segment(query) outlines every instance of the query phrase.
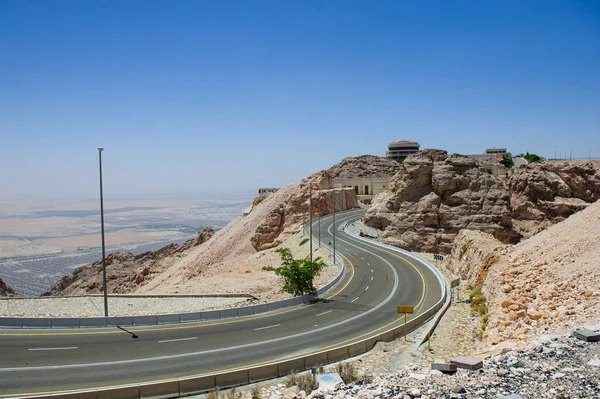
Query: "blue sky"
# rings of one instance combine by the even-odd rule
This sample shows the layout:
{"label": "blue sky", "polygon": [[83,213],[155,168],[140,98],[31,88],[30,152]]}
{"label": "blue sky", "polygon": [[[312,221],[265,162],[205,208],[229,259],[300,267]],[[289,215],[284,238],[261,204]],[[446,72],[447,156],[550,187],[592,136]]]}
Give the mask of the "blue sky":
{"label": "blue sky", "polygon": [[348,156],[366,154],[383,155],[389,142],[404,139],[420,141],[422,148],[440,148],[459,153],[479,153],[489,147],[506,147],[514,153],[529,151],[548,157],[572,150],[575,157],[600,156],[600,2],[592,1],[204,1],[1,1],[0,6],[0,197],[11,198],[48,195],[86,198],[97,192],[97,146],[104,146],[105,195],[109,197],[196,192],[252,191],[261,186],[281,186],[299,180]]}

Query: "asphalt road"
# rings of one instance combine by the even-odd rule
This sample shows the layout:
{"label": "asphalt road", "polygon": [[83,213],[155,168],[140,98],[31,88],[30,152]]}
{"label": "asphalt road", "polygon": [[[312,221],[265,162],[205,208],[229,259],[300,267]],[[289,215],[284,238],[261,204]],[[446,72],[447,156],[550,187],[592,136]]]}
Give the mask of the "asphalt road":
{"label": "asphalt road", "polygon": [[[343,257],[349,270],[347,277],[320,302],[257,315],[208,322],[128,328],[140,338],[133,339],[130,334],[117,328],[62,330],[0,330],[0,396],[41,393],[108,386],[204,374],[281,360],[354,342],[403,322],[397,313],[397,305],[416,306],[415,315],[429,308],[440,299],[441,291],[437,279],[432,272],[415,261],[400,254],[354,238],[343,232],[343,225],[365,212],[358,210],[339,214],[333,227],[331,214],[321,219],[321,242],[323,246],[333,243],[332,232],[336,229],[336,252]],[[318,228],[313,223],[313,250],[318,248]],[[326,256],[326,252],[317,249],[315,255]]]}

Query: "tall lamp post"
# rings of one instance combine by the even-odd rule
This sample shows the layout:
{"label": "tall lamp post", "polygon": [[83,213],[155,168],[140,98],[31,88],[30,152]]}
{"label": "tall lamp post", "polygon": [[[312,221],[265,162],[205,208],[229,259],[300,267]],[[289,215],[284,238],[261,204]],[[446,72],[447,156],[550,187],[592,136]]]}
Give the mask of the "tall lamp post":
{"label": "tall lamp post", "polygon": [[101,226],[102,248],[102,261],[103,283],[104,305],[104,316],[108,317],[107,287],[106,268],[105,243],[104,223],[103,202],[103,196],[102,173],[102,152],[104,148],[100,147],[98,148],[99,154],[99,160],[100,182],[100,197],[101,219]]}
{"label": "tall lamp post", "polygon": [[336,229],[335,225],[336,209],[336,205],[335,207],[337,196],[337,191],[334,190],[333,212],[333,260],[334,266],[336,263],[336,240],[335,235]]}
{"label": "tall lamp post", "polygon": [[310,225],[309,224],[310,242],[310,262],[314,261],[313,260],[312,241],[313,237],[312,230],[313,221],[312,208],[312,183],[313,182],[309,183],[309,207],[310,217],[309,221]]}

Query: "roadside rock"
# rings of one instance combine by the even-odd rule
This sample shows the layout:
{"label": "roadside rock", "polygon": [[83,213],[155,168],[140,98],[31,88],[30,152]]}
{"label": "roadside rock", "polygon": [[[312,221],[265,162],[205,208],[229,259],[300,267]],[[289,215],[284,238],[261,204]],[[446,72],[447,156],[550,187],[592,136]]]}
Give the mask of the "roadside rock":
{"label": "roadside rock", "polygon": [[8,285],[0,278],[0,296],[10,296],[17,295],[17,293]]}
{"label": "roadside rock", "polygon": [[361,156],[344,158],[340,163],[338,163],[326,171],[331,175],[331,178],[362,178],[391,177],[397,173],[400,167],[400,163],[392,159],[370,155],[365,155]]}

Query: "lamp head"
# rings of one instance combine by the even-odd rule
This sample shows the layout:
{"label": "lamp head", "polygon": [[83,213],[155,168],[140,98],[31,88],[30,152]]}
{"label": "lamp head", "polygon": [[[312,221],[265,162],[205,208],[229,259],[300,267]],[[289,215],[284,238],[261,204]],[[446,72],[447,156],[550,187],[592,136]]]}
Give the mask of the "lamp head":
{"label": "lamp head", "polygon": [[99,152],[101,152],[105,149],[102,147],[100,147],[98,148]]}

